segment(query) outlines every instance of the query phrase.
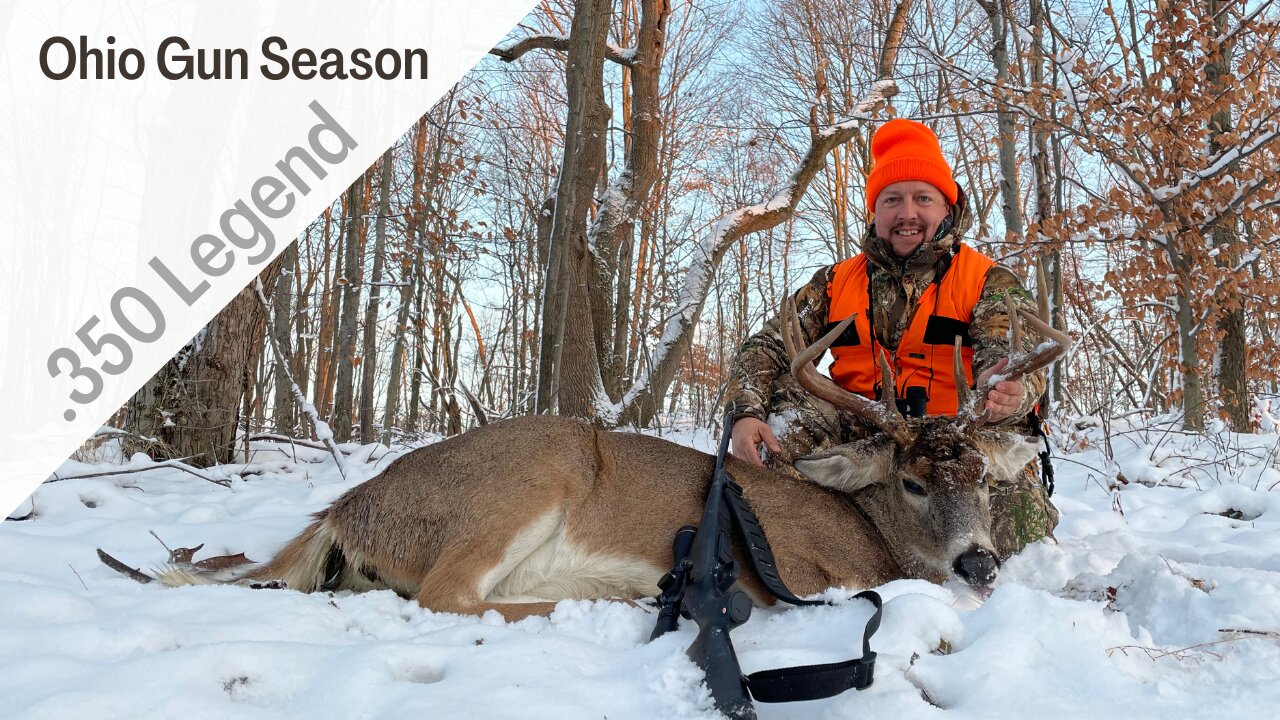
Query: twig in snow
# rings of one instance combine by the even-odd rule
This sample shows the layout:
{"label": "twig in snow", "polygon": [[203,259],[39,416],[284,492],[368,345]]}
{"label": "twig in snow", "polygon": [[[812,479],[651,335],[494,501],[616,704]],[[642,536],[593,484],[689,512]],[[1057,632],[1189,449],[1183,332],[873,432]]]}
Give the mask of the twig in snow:
{"label": "twig in snow", "polygon": [[143,573],[139,570],[128,566],[99,548],[96,551],[98,556],[101,561],[110,568],[142,584],[146,584],[151,582],[155,579]]}
{"label": "twig in snow", "polygon": [[83,580],[83,579],[78,573],[72,565],[68,562],[68,566],[75,575],[87,592],[89,590],[88,586]]}
{"label": "twig in snow", "polygon": [[1280,640],[1280,632],[1265,630],[1242,629],[1224,628],[1217,631],[1226,634],[1238,634],[1243,636],[1258,637]]}
{"label": "twig in snow", "polygon": [[172,555],[173,551],[158,535],[154,530],[149,530],[149,534],[156,539],[169,554]]}
{"label": "twig in snow", "polygon": [[68,480],[81,479],[133,474],[164,468],[175,469],[188,473],[208,482],[224,487],[229,487],[232,482],[228,479],[214,479],[200,472],[195,468],[177,460],[168,460],[146,467],[68,476],[59,476],[55,473],[43,483],[50,483]]}
{"label": "twig in snow", "polygon": [[1180,648],[1164,650],[1145,646],[1129,645],[1115,646],[1106,650],[1108,657],[1114,652],[1118,651],[1127,656],[1127,650],[1142,650],[1150,660],[1154,661],[1167,657],[1172,657],[1180,661],[1184,660],[1186,655],[1193,651],[1200,650],[1216,659],[1221,660],[1222,656],[1215,652],[1202,649],[1215,645],[1245,639],[1247,636],[1236,636],[1192,645]]}

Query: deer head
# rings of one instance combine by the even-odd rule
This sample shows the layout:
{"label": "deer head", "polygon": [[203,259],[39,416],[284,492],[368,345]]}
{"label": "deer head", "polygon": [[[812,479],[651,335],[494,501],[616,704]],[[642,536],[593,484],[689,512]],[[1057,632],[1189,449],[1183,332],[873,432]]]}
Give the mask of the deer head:
{"label": "deer head", "polygon": [[[1070,346],[1070,338],[1025,311],[1015,311],[1009,298],[1012,354],[1003,374],[989,381],[972,397],[966,387],[958,388],[960,414],[906,419],[897,408],[894,395],[895,380],[885,354],[879,357],[884,383],[879,403],[845,389],[817,371],[815,361],[853,320],[852,315],[811,346],[802,348],[800,326],[793,301],[786,300],[782,315],[783,340],[791,359],[791,372],[804,388],[880,431],[862,440],[830,448],[796,460],[795,468],[815,483],[850,495],[885,537],[886,545],[906,572],[940,582],[951,573],[978,589],[989,586],[998,573],[998,562],[990,535],[989,483],[1011,480],[1035,456],[1039,446],[1035,439],[986,427],[987,414],[977,409],[984,404],[990,382],[1017,378],[1053,363]],[[1047,339],[1031,353],[1022,354],[1020,315]],[[965,378],[959,351],[961,338],[956,337],[955,378]]]}

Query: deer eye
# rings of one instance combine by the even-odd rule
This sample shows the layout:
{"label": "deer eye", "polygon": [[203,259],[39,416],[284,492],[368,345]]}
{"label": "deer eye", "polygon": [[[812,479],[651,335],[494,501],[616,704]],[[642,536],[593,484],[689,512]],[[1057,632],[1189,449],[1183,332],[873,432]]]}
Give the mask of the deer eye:
{"label": "deer eye", "polygon": [[926,492],[922,486],[912,480],[904,479],[902,483],[905,490],[910,493],[921,496],[925,496]]}

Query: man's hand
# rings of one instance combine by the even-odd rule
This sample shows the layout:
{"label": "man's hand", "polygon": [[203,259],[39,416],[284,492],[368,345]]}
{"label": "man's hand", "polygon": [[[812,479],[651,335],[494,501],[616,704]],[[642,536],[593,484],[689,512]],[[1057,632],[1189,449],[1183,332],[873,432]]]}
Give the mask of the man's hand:
{"label": "man's hand", "polygon": [[[1026,391],[1024,386],[1020,381],[1012,380],[1003,380],[996,383],[988,393],[985,408],[988,413],[988,421],[994,423],[1006,419],[1019,409],[1023,401]],[[989,377],[1002,371],[1007,365],[1009,359],[1005,358],[981,374],[977,382],[977,387],[982,387]],[[734,436],[736,441],[737,425],[735,425]]]}
{"label": "man's hand", "polygon": [[743,417],[734,423],[731,433],[731,446],[733,455],[759,465],[763,464],[756,447],[763,442],[770,451],[776,453],[781,453],[781,447],[776,437],[765,422],[752,417]]}

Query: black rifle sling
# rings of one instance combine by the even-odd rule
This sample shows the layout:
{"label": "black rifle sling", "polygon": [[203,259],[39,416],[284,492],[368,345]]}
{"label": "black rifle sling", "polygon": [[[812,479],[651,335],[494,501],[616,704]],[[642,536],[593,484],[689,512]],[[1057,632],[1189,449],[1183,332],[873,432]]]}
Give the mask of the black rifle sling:
{"label": "black rifle sling", "polygon": [[[862,690],[872,684],[876,654],[870,648],[870,638],[878,630],[882,615],[882,600],[875,591],[864,591],[854,595],[855,599],[865,599],[873,605],[874,611],[865,628],[862,646],[863,657],[835,663],[791,667],[760,671],[747,676],[746,681],[753,699],[763,702],[784,702],[820,699],[833,696],[851,688]],[[742,490],[726,471],[724,496],[746,547],[754,570],[768,591],[780,600],[798,606],[828,605],[825,601],[804,600],[797,597],[788,589],[778,573],[775,559],[760,522],[743,495]]]}
{"label": "black rifle sling", "polygon": [[1044,448],[1039,454],[1039,459],[1041,464],[1042,482],[1047,497],[1052,497],[1055,487],[1054,469],[1052,465],[1052,458],[1051,447],[1045,427],[1045,422],[1039,416],[1037,410],[1034,406],[1027,416],[1027,420],[1032,430],[1033,436],[1041,438]]}
{"label": "black rifle sling", "polygon": [[727,476],[725,497],[732,512],[734,521],[749,552],[750,561],[756,573],[768,591],[780,600],[796,606],[810,606],[829,604],[824,601],[804,600],[797,597],[789,590],[778,573],[775,559],[760,522],[744,496],[741,487],[733,481],[731,476]]}
{"label": "black rifle sling", "polygon": [[870,686],[873,681],[876,653],[870,650],[870,637],[878,629],[881,616],[881,601],[878,595],[872,591],[864,591],[853,597],[869,600],[875,607],[874,613],[868,622],[864,634],[862,657],[835,663],[798,666],[760,671],[747,676],[746,681],[753,698],[761,702],[784,702],[813,700],[831,697],[852,688],[860,690]]}

